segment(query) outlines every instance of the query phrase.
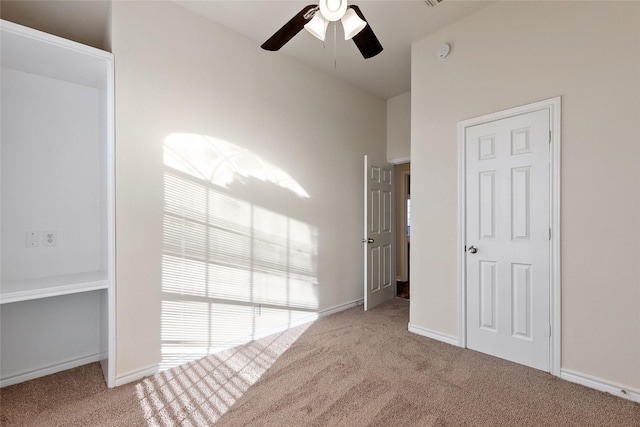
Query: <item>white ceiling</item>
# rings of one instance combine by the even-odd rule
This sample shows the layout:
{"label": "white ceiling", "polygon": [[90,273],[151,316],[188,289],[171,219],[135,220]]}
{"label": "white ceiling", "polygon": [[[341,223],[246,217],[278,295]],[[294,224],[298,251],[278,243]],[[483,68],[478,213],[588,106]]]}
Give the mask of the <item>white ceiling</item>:
{"label": "white ceiling", "polygon": [[[361,0],[350,2],[358,5],[384,48],[383,52],[372,58],[364,60],[352,41],[344,41],[340,23],[336,26],[335,60],[334,64],[334,40],[332,26],[328,31],[326,45],[303,30],[279,51],[268,53],[275,55],[288,55],[336,77],[385,99],[410,91],[410,56],[411,44],[493,3],[489,1],[478,1],[446,0],[434,7],[421,0],[402,1],[394,0]],[[97,47],[104,47],[108,20],[108,0],[23,0],[19,1],[3,0],[0,12],[2,18]],[[306,5],[314,4],[316,0],[275,1],[271,0],[241,1],[172,0],[177,4],[212,20],[253,40],[258,47]]]}
{"label": "white ceiling", "polygon": [[[271,54],[292,56],[312,66],[385,99],[410,91],[411,44],[426,37],[451,24],[493,3],[488,1],[468,1],[446,0],[434,7],[429,6],[422,0],[403,1],[395,0],[356,0],[348,2],[358,5],[384,48],[383,52],[372,58],[365,60],[352,41],[344,41],[341,25],[337,24],[336,59],[334,64],[334,44],[333,29],[329,26],[325,48],[322,42],[303,30],[280,50]],[[202,1],[176,0],[176,3],[256,41],[258,47],[306,5],[317,3],[314,0],[280,1]]]}

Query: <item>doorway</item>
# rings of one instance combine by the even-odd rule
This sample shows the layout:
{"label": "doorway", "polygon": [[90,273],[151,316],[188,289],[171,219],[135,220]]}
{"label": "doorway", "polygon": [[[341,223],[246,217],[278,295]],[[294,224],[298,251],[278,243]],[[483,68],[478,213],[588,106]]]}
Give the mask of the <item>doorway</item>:
{"label": "doorway", "polygon": [[460,345],[559,375],[560,354],[560,305],[559,212],[560,98],[536,103],[464,121],[459,124],[460,189],[459,233]]}
{"label": "doorway", "polygon": [[394,165],[396,193],[396,231],[396,269],[397,273],[396,282],[396,296],[402,298],[410,299],[410,239],[411,217],[411,181],[410,162]]}

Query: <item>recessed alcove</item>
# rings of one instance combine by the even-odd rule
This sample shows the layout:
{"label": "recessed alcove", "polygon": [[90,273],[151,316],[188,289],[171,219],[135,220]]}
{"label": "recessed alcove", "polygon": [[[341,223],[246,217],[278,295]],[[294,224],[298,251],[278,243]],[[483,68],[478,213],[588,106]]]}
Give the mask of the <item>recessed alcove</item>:
{"label": "recessed alcove", "polygon": [[98,360],[102,361],[107,383],[113,386],[114,368],[114,243],[113,192],[114,188],[113,93],[113,59],[110,53],[1,20],[1,191],[0,314],[1,318],[0,385],[5,386]]}

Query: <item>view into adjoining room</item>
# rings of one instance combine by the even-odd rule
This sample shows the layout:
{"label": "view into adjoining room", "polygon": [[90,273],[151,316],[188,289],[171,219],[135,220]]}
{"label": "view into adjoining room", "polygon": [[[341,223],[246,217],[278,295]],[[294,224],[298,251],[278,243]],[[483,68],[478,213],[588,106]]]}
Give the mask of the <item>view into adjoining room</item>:
{"label": "view into adjoining room", "polygon": [[402,298],[410,299],[410,250],[411,206],[411,182],[410,163],[395,164],[394,171],[395,175],[396,219],[396,263],[397,289],[396,296]]}

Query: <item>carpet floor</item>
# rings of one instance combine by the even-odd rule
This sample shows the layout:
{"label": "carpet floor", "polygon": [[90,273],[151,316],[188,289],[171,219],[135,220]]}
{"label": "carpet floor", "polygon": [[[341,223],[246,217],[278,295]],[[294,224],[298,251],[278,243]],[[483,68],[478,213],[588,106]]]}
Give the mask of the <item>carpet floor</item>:
{"label": "carpet floor", "polygon": [[8,426],[322,426],[640,426],[640,405],[614,396],[564,381],[540,371],[412,334],[407,331],[409,300],[396,298],[369,312],[357,307],[321,319],[157,374],[139,381],[112,389],[105,386],[99,364],[93,364],[0,389],[0,425]]}

